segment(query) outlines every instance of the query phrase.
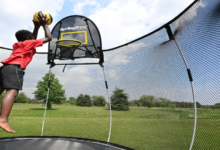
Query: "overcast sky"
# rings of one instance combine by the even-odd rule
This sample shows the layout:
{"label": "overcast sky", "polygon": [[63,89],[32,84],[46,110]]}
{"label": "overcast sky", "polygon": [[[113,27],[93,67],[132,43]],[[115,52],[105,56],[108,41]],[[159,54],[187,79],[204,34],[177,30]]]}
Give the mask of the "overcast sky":
{"label": "overcast sky", "polygon": [[[154,30],[163,25],[175,17],[194,1],[192,0],[85,0],[83,1],[77,0],[20,0],[9,0],[5,1],[1,1],[0,6],[1,21],[0,22],[0,46],[11,48],[16,41],[14,34],[18,30],[22,29],[33,30],[33,25],[32,20],[34,13],[40,10],[48,11],[53,16],[53,23],[49,26],[51,30],[56,23],[63,18],[72,15],[82,15],[91,19],[99,29],[101,34],[103,45],[103,49],[111,48],[133,40],[146,34]],[[67,92],[67,97],[71,96],[72,91],[68,90],[74,86],[76,93],[87,93],[81,89],[88,87],[95,87],[100,88],[100,85],[91,84],[95,82],[94,81],[103,83],[102,71],[99,66],[94,66],[90,67],[86,66],[76,66],[69,68],[63,73],[62,72],[63,66],[55,66],[52,70],[60,80]],[[24,90],[23,91],[33,98],[33,94],[31,94],[36,87],[36,83],[49,71],[47,64],[46,66],[47,57],[43,55],[35,55],[34,59],[27,68],[25,78]],[[112,61],[108,65],[117,63],[117,60],[126,59],[128,54],[124,53],[116,57],[112,57]],[[107,75],[117,80],[117,76],[116,72],[117,68],[107,69]],[[0,56],[1,60],[9,56],[10,51],[1,51]],[[45,45],[37,49],[38,52],[47,52],[49,46]],[[38,37],[38,38],[43,37],[44,33],[41,28]],[[92,73],[94,71],[100,74],[98,77]],[[90,92],[95,94],[100,92],[95,92],[90,88]],[[70,81],[75,81],[71,87]],[[136,45],[141,47],[145,45]]]}

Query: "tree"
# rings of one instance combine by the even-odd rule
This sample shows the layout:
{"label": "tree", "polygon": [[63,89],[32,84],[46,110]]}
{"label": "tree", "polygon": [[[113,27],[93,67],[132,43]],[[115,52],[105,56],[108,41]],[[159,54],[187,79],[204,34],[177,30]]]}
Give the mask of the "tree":
{"label": "tree", "polygon": [[139,100],[141,104],[141,105],[146,107],[151,108],[153,104],[154,96],[150,95],[144,95],[142,96],[141,96],[140,100]]}
{"label": "tree", "polygon": [[129,101],[129,106],[138,106],[139,107],[141,105],[139,100],[132,100],[134,101]]}
{"label": "tree", "polygon": [[169,107],[171,103],[172,102],[168,99],[160,97],[159,99],[160,99],[162,103],[162,107]]}
{"label": "tree", "polygon": [[111,108],[114,110],[122,110],[126,111],[129,110],[128,95],[129,94],[124,93],[124,90],[122,89],[120,89],[116,87],[114,91],[113,92],[113,93],[110,98],[111,102]]}
{"label": "tree", "polygon": [[72,105],[76,105],[76,98],[74,97],[69,97],[69,101],[66,101]]}
{"label": "tree", "polygon": [[[60,104],[64,102],[66,100],[65,91],[66,90],[62,89],[62,85],[60,84],[58,79],[54,77],[56,75],[51,73],[51,78],[49,94],[48,99],[47,108],[50,109],[52,108],[52,102],[56,104]],[[34,91],[35,97],[37,100],[44,100],[42,101],[46,102],[48,87],[49,77],[49,73],[47,73],[42,79],[42,81],[38,81],[37,85],[37,89],[38,90]]]}
{"label": "tree", "polygon": [[20,92],[22,93],[19,93],[15,99],[14,103],[27,103],[31,101],[31,100],[24,92]]}
{"label": "tree", "polygon": [[77,97],[76,101],[76,105],[79,106],[85,106],[89,107],[92,106],[92,102],[90,96],[86,94],[85,95],[81,94]]}
{"label": "tree", "polygon": [[94,96],[92,97],[93,105],[96,106],[105,106],[106,102],[105,98],[102,96]]}
{"label": "tree", "polygon": [[[198,102],[196,102],[196,106],[197,108],[201,108],[203,106]],[[219,104],[214,104],[218,106],[216,107],[219,107]],[[194,103],[193,102],[193,104],[194,104]]]}

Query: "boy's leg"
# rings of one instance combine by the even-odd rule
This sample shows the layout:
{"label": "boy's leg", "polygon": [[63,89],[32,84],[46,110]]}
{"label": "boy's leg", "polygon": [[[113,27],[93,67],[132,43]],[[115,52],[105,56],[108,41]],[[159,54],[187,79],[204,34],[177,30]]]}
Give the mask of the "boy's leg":
{"label": "boy's leg", "polygon": [[11,133],[15,133],[16,132],[12,130],[8,122],[8,118],[12,108],[14,101],[15,97],[17,96],[18,92],[16,89],[6,89],[6,93],[3,98],[1,104],[1,108],[0,123],[0,127],[6,131]]}

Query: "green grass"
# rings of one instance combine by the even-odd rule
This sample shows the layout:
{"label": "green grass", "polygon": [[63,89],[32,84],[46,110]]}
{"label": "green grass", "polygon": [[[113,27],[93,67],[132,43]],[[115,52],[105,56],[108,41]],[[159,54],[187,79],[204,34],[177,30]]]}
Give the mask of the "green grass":
{"label": "green grass", "polygon": [[[189,149],[189,147],[191,140],[193,128],[193,116],[194,112],[193,109],[146,108],[142,107],[131,107],[129,111],[113,111],[112,130],[110,142],[133,148],[139,150],[175,150],[182,150]],[[53,110],[47,110],[44,131],[44,136],[60,136],[71,137],[86,138],[104,141],[107,141],[109,129],[109,110],[105,107],[79,107],[71,105],[53,105]],[[42,126],[44,111],[44,106],[40,104],[14,104],[10,117],[10,123],[13,129],[17,131],[15,134],[9,134],[3,131],[0,131],[0,137],[21,136],[40,136]],[[220,119],[219,110],[198,109],[198,116],[196,137],[193,149],[216,149],[220,148],[219,136],[220,134],[219,117]]]}

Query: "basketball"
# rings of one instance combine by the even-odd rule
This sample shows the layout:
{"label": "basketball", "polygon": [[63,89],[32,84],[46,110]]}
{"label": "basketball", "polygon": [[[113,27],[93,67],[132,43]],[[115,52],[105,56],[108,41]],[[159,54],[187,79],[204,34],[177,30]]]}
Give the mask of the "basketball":
{"label": "basketball", "polygon": [[[40,14],[45,17],[46,16],[46,19],[49,19],[47,23],[47,25],[50,25],[52,23],[53,19],[50,13],[47,12],[45,11],[39,11],[35,13],[33,17],[34,21],[36,21],[39,22],[40,20],[39,19],[40,18]],[[49,18],[50,18],[50,19]]]}

